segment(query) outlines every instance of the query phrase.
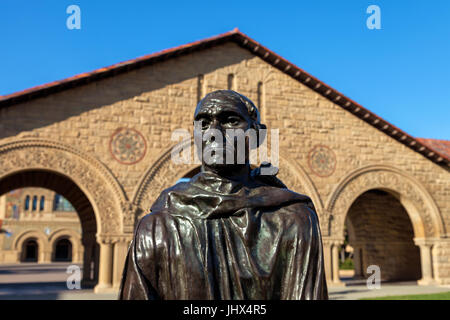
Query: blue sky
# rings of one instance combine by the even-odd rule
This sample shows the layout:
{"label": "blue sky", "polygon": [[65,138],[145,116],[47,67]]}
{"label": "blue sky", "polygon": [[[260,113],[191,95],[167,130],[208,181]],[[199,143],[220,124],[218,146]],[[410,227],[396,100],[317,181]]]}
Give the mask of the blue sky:
{"label": "blue sky", "polygon": [[[411,1],[350,0],[344,1],[214,1],[134,1],[64,0],[42,1],[1,0],[0,8],[0,95],[7,94],[175,46],[202,39],[231,30],[236,27],[246,34],[413,136],[450,140],[450,0]],[[81,30],[70,30],[65,26],[68,15],[65,8],[76,3],[81,9]],[[366,25],[368,5],[378,5],[381,10],[381,30],[369,30]]]}

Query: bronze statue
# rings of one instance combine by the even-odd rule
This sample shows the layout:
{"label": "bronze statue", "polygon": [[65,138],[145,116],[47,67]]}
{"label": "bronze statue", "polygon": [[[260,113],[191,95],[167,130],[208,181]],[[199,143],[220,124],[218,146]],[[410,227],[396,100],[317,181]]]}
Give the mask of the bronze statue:
{"label": "bronze statue", "polygon": [[[207,162],[202,156],[201,171],[187,182],[181,182],[163,191],[152,207],[151,212],[141,219],[136,228],[134,238],[129,248],[120,289],[119,299],[215,299],[219,300],[238,299],[328,299],[323,262],[322,240],[317,215],[310,197],[290,191],[276,176],[260,175],[261,168],[251,170],[247,151],[243,162],[225,163],[224,158],[231,153],[237,156],[236,138],[227,145],[221,144],[214,138],[202,139],[201,150],[209,151],[210,156]],[[194,119],[202,123],[201,132],[205,134],[214,129],[228,137],[227,129],[260,130],[266,127],[260,121],[258,110],[248,98],[232,90],[219,90],[208,94],[199,103],[195,111]]]}

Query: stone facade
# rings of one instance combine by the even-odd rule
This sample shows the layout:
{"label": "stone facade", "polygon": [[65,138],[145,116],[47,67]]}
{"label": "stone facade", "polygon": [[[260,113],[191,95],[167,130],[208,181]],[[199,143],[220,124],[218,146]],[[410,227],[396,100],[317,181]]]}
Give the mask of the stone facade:
{"label": "stone facade", "polygon": [[[97,291],[117,289],[127,248],[137,217],[144,215],[160,192],[194,169],[198,165],[175,165],[170,159],[170,150],[179,141],[171,141],[172,132],[179,127],[192,131],[192,118],[195,105],[204,94],[217,89],[232,88],[252,99],[260,108],[263,122],[270,128],[279,128],[280,177],[290,189],[311,196],[319,215],[324,243],[328,283],[338,285],[338,248],[344,241],[345,221],[352,204],[368,190],[384,190],[396,198],[407,214],[414,236],[414,243],[420,247],[422,283],[431,282],[450,285],[450,244],[448,231],[450,227],[450,174],[447,166],[434,162],[292,77],[236,43],[230,41],[168,59],[107,78],[5,107],[0,108],[0,180],[9,181],[5,189],[21,185],[13,178],[21,176],[21,181],[36,179],[40,172],[45,172],[49,188],[62,194],[73,203],[77,211],[84,211],[80,216],[84,230],[85,260],[97,262],[99,269]],[[64,184],[73,186],[61,191]],[[59,182],[50,182],[57,177]]]}
{"label": "stone facade", "polygon": [[[64,198],[52,191],[40,188],[24,188],[15,190],[7,194],[0,196],[0,220],[2,220],[2,229],[9,233],[0,234],[0,263],[8,264],[27,261],[42,263],[49,263],[63,260],[81,264],[83,257],[83,247],[81,243],[81,228],[80,221],[76,212]],[[37,245],[35,257],[27,257],[26,245],[30,241],[35,241]],[[70,249],[68,249],[66,257],[60,255],[58,248],[62,240],[70,241]]]}

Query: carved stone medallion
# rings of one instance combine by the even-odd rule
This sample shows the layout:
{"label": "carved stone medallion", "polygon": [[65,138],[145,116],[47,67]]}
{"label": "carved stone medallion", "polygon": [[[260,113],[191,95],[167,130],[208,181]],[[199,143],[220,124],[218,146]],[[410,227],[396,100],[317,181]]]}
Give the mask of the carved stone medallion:
{"label": "carved stone medallion", "polygon": [[140,161],[144,156],[146,152],[146,143],[145,139],[142,134],[138,131],[134,129],[130,128],[118,128],[111,137],[110,142],[110,151],[114,159],[123,164],[129,165],[134,164]]}
{"label": "carved stone medallion", "polygon": [[336,157],[333,151],[329,148],[323,145],[317,145],[311,149],[309,153],[308,160],[309,166],[312,171],[317,175],[321,177],[325,177],[330,176],[334,172],[336,165]]}

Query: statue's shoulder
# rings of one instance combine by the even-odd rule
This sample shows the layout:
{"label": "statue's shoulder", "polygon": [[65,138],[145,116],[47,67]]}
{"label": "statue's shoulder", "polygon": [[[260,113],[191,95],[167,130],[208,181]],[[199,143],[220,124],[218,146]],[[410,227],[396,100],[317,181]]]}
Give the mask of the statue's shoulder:
{"label": "statue's shoulder", "polygon": [[287,193],[291,194],[290,200],[286,202],[277,210],[277,214],[283,216],[287,224],[295,224],[300,225],[303,227],[308,226],[313,227],[318,224],[318,216],[312,200],[309,196],[299,193],[293,191],[286,188],[284,189]]}
{"label": "statue's shoulder", "polygon": [[[280,210],[288,215],[293,215],[293,217],[301,217],[306,218],[312,220],[317,220],[317,215],[312,199],[308,196],[303,194],[297,193],[291,190],[278,178],[276,176],[278,172],[278,168],[274,167],[269,163],[265,162],[259,167],[252,170],[251,175],[254,180],[264,185],[276,188],[276,190],[282,190],[288,200],[285,204],[281,206],[284,209]],[[274,173],[272,175],[262,174],[262,170],[265,168],[270,170]]]}
{"label": "statue's shoulder", "polygon": [[291,190],[288,191],[295,193],[299,199],[301,199],[302,200],[296,203],[297,205],[303,207],[301,208],[306,208],[310,209],[313,213],[317,214],[316,211],[315,207],[312,200],[309,196],[303,194],[297,193]]}
{"label": "statue's shoulder", "polygon": [[143,227],[151,225],[157,221],[161,219],[170,219],[171,217],[167,208],[167,206],[171,192],[184,190],[190,187],[188,182],[180,182],[172,186],[163,190],[158,197],[149,210],[149,212],[143,217],[141,219],[139,223],[143,225],[141,226]]}
{"label": "statue's shoulder", "polygon": [[[171,192],[184,190],[188,188],[190,183],[186,182],[181,182],[163,190],[158,197],[149,210],[151,212],[147,215],[151,215],[153,214],[158,216],[158,217],[167,213],[167,205],[169,198]],[[147,218],[150,219],[152,218]]]}
{"label": "statue's shoulder", "polygon": [[145,234],[152,230],[154,225],[162,222],[162,220],[170,219],[172,217],[168,213],[167,207],[167,203],[170,192],[178,185],[176,185],[162,191],[155,202],[153,204],[146,215],[145,215],[140,219],[136,228],[136,233],[140,233]]}
{"label": "statue's shoulder", "polygon": [[151,234],[154,230],[154,226],[159,224],[161,220],[166,218],[166,215],[164,211],[153,210],[148,213],[139,220],[136,226],[135,233],[138,238],[146,237],[146,236]]}

